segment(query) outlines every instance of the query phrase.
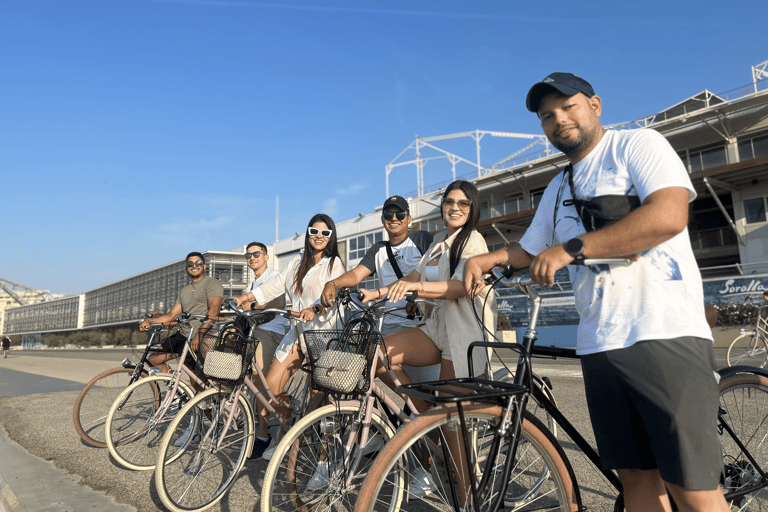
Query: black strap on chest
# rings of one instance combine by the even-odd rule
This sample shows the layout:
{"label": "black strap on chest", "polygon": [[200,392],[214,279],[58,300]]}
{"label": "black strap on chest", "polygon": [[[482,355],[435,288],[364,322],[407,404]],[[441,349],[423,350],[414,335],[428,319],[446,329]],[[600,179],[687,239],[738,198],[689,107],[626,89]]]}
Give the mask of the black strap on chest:
{"label": "black strap on chest", "polygon": [[402,279],[403,275],[397,263],[389,241],[387,241],[385,245],[389,260],[398,279]]}
{"label": "black strap on chest", "polygon": [[636,209],[641,206],[640,198],[636,195],[607,195],[599,196],[589,199],[583,199],[577,196],[573,182],[573,168],[570,163],[563,172],[567,175],[572,199],[562,201],[563,206],[575,206],[578,215],[587,232],[591,232],[617,222]]}

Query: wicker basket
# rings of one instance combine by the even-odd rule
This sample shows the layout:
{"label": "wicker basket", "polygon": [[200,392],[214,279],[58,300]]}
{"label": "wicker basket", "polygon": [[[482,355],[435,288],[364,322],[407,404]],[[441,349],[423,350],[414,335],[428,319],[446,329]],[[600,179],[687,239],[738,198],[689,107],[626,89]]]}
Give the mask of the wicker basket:
{"label": "wicker basket", "polygon": [[333,394],[355,395],[365,393],[370,385],[370,373],[377,346],[381,341],[381,335],[377,332],[314,331],[305,331],[304,335],[310,361],[306,368],[312,374],[312,387],[320,391]]}
{"label": "wicker basket", "polygon": [[[255,338],[248,338],[237,328],[232,324],[223,326],[215,335],[215,340],[212,347],[206,354],[203,370],[205,375],[211,379],[230,382],[241,382],[249,367],[259,341]],[[214,335],[209,331],[204,338],[204,342],[211,343],[209,338]]]}

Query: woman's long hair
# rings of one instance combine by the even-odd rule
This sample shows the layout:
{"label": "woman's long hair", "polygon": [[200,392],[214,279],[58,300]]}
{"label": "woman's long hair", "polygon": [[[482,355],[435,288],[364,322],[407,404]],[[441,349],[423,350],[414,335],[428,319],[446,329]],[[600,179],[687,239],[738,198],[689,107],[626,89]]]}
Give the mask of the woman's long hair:
{"label": "woman's long hair", "polygon": [[[443,203],[452,190],[458,189],[462,191],[470,202],[470,209],[467,216],[467,222],[460,230],[453,243],[450,250],[450,275],[452,277],[458,265],[464,248],[472,232],[478,226],[480,215],[479,194],[476,186],[467,181],[462,180],[458,180],[451,183],[446,189],[442,197]],[[441,201],[441,215],[444,214],[443,205]]]}
{"label": "woman's long hair", "polygon": [[[323,257],[331,257],[329,272],[331,271],[336,257],[340,258],[337,243],[337,231],[334,221],[326,214],[319,213],[313,216],[308,223],[307,228],[312,227],[313,223],[320,222],[324,223],[333,231],[323,252]],[[297,295],[301,294],[303,290],[303,279],[309,271],[315,264],[312,257],[312,250],[309,234],[305,232],[304,253],[294,280],[294,288]]]}

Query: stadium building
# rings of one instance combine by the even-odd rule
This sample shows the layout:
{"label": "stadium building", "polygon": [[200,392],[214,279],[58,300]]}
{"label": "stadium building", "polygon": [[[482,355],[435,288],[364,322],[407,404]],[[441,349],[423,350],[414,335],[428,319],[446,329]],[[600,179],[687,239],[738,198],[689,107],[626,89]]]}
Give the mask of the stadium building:
{"label": "stadium building", "polygon": [[[706,302],[736,300],[768,289],[768,82],[768,61],[752,67],[750,83],[721,93],[699,92],[658,113],[641,119],[608,127],[612,129],[651,128],[665,136],[685,164],[698,194],[690,209],[689,231],[694,252],[705,279]],[[417,139],[386,167],[386,189],[376,211],[337,223],[339,248],[347,269],[355,267],[370,246],[386,236],[380,219],[380,205],[387,196],[397,194],[409,199],[414,228],[436,233],[443,229],[439,206],[443,187],[458,177],[476,183],[481,195],[481,218],[479,229],[491,250],[520,239],[532,219],[547,183],[568,164],[564,155],[551,147],[543,135],[477,131]],[[187,282],[182,262],[176,262],[76,296],[7,309],[3,326],[7,334],[41,333],[129,324],[153,310],[165,311],[172,305],[179,289]],[[223,281],[226,295],[239,295],[253,277],[242,256],[244,247],[231,251],[205,253],[209,274]],[[566,285],[545,295],[545,305],[553,306],[541,320],[552,325],[576,323],[571,292]],[[303,250],[304,232],[276,242],[270,250],[275,266],[279,269]],[[525,147],[504,154],[488,167],[479,164],[487,141],[522,142]],[[527,305],[516,303],[511,295],[499,294],[499,307],[516,325],[526,317]],[[411,172],[416,176],[416,189],[413,193],[390,185],[390,178]],[[443,181],[425,185],[432,169],[437,169]],[[472,146],[470,158],[456,149],[462,141]],[[374,275],[362,287],[379,286]]]}

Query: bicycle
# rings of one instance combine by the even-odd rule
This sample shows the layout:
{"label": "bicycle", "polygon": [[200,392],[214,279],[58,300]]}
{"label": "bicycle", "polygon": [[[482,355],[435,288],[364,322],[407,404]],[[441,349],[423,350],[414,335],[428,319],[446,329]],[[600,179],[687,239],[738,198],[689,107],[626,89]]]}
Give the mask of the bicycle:
{"label": "bicycle", "polygon": [[160,351],[154,347],[162,342],[161,337],[162,333],[170,331],[159,324],[151,324],[149,331],[149,337],[145,349],[138,362],[134,364],[128,356],[123,360],[120,367],[111,368],[99,374],[89,381],[77,397],[73,411],[73,418],[75,429],[85,443],[96,448],[103,448],[107,447],[104,429],[106,417],[110,407],[121,391],[141,378],[148,376],[148,367],[147,360],[150,352]]}
{"label": "bicycle", "polygon": [[[467,353],[471,369],[471,351],[476,348],[513,349],[519,354],[514,383],[496,382],[473,378],[408,385],[399,390],[439,404],[412,421],[394,436],[377,457],[361,487],[355,512],[411,510],[461,510],[462,505],[473,511],[582,510],[581,495],[574,471],[561,445],[544,424],[525,409],[533,396],[617,492],[614,511],[624,510],[621,485],[615,472],[602,470],[600,458],[596,451],[555,405],[549,401],[531,375],[531,355],[554,357],[577,357],[572,349],[534,346],[541,300],[530,279],[515,277],[508,282],[531,300],[530,322],[522,343],[513,345],[490,342],[474,342]],[[760,462],[768,459],[765,425],[768,421],[768,372],[748,367],[734,367],[721,370],[718,429],[724,454],[723,491],[733,510],[768,509],[768,477]],[[430,472],[436,484],[435,494],[417,504],[393,501],[393,496],[404,495],[399,486],[407,453],[417,449],[429,453],[428,463],[423,469]],[[448,448],[450,432],[462,433],[459,442]],[[613,264],[616,260],[586,260],[583,264]],[[511,277],[511,271],[504,271],[504,277]]]}
{"label": "bicycle", "polygon": [[[206,357],[204,372],[213,385],[190,400],[173,419],[164,434],[157,452],[155,467],[155,488],[164,505],[171,511],[202,511],[214,505],[223,498],[230,489],[252,450],[255,437],[255,421],[247,391],[251,391],[273,417],[279,418],[272,403],[280,403],[269,390],[262,369],[251,363],[259,340],[253,336],[253,330],[261,315],[280,314],[287,318],[298,317],[299,313],[280,309],[268,309],[256,312],[241,311],[233,300],[229,305],[250,327],[247,334],[234,322],[228,322],[221,327],[216,342]],[[306,412],[316,409],[325,398],[319,392],[313,399],[293,404],[280,404],[292,410],[292,417],[280,422],[280,430],[287,431],[295,420]],[[254,370],[267,393],[266,397],[256,386],[251,377]]]}
{"label": "bicycle", "polygon": [[740,329],[740,334],[731,343],[727,352],[727,362],[729,366],[746,365],[764,368],[768,362],[768,320],[760,315],[758,310],[753,330],[748,332],[746,328]]}
{"label": "bicycle", "polygon": [[[186,365],[186,358],[189,354],[197,362],[197,355],[190,349],[190,342],[195,333],[190,324],[192,320],[207,321],[208,315],[191,315],[187,313],[178,314],[178,323],[189,326],[189,333],[177,367],[172,373],[163,373],[156,369],[150,370],[148,376],[132,384],[122,391],[112,404],[107,415],[105,426],[105,442],[110,453],[117,463],[126,468],[139,471],[154,469],[157,451],[166,428],[176,414],[195,394],[193,387],[181,379],[182,375],[186,375],[188,379],[202,389],[206,387],[206,382],[196,375],[194,367],[190,368]],[[208,334],[215,337],[217,324]]]}
{"label": "bicycle", "polygon": [[[312,387],[325,392],[334,403],[317,409],[303,418],[287,432],[277,447],[265,474],[260,508],[264,512],[284,511],[351,510],[357,499],[357,490],[375,455],[393,436],[398,426],[410,421],[409,411],[417,410],[407,396],[403,408],[374,381],[377,365],[386,363],[386,357],[380,346],[381,340],[380,329],[385,315],[395,313],[403,308],[385,309],[386,296],[367,306],[355,295],[344,289],[337,294],[337,307],[348,309],[351,315],[342,331],[309,331],[304,333],[310,362],[303,367],[311,374]],[[409,300],[430,303],[411,294]]]}

